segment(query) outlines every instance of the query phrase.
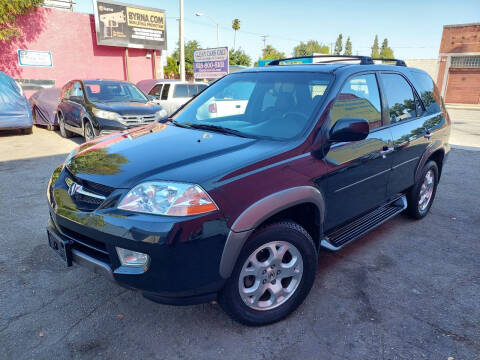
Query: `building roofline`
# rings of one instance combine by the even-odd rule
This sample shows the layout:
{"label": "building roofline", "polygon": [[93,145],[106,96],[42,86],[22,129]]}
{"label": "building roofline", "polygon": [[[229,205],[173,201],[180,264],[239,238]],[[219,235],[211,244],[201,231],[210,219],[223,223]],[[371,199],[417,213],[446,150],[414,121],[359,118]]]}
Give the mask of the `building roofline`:
{"label": "building roofline", "polygon": [[443,28],[459,27],[476,26],[480,26],[480,22],[476,22],[478,23],[472,23],[460,24],[444,25]]}

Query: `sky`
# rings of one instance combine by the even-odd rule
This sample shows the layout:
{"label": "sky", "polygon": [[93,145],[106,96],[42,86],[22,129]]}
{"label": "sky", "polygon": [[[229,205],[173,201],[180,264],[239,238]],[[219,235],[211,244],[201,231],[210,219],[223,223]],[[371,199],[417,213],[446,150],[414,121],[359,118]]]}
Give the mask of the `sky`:
{"label": "sky", "polygon": [[[386,0],[354,0],[315,1],[301,0],[289,1],[283,0],[269,1],[247,0],[240,1],[222,0],[184,0],[184,33],[185,41],[197,39],[203,48],[216,47],[216,23],[220,24],[220,46],[233,47],[234,30],[230,27],[234,18],[239,18],[242,27],[237,34],[237,48],[242,48],[254,61],[260,56],[263,46],[262,35],[267,35],[266,43],[291,56],[294,47],[301,41],[316,40],[329,46],[334,43],[339,33],[351,38],[354,54],[369,55],[375,35],[379,36],[380,44],[384,38],[388,38],[389,44],[394,51],[395,57],[405,59],[416,59],[437,58],[443,25],[480,22],[480,0],[402,0],[398,1]],[[178,39],[179,0],[122,0],[126,3],[157,8],[166,10],[167,24],[167,51],[170,55],[175,49]],[[93,14],[93,0],[76,0],[75,11]],[[204,16],[200,17],[194,16],[197,12],[209,15],[214,21]]]}

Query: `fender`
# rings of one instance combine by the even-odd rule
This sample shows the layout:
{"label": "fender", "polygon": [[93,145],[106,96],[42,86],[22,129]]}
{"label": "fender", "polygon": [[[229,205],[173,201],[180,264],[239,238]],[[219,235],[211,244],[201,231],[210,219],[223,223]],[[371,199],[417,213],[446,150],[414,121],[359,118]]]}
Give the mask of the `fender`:
{"label": "fender", "polygon": [[417,167],[415,171],[415,183],[418,181],[421,175],[421,172],[428,159],[434,153],[439,150],[443,151],[444,153],[444,160],[445,158],[446,152],[445,145],[444,147],[440,140],[436,140],[427,147],[421,158],[418,163]]}
{"label": "fender", "polygon": [[325,211],[325,203],[323,195],[318,189],[312,186],[299,186],[301,187],[290,188],[270,195],[256,202],[243,211],[233,224],[226,241],[221,258],[219,271],[221,276],[225,279],[230,276],[239,255],[245,243],[251,234],[263,221],[285,209],[304,203],[312,203],[317,206],[320,216],[319,222],[320,226],[323,222]]}

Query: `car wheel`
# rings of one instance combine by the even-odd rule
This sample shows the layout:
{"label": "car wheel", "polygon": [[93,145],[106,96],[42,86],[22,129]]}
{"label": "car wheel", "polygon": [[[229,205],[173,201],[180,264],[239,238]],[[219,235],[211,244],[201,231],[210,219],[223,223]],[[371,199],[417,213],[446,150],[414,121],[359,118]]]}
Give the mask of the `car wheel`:
{"label": "car wheel", "polygon": [[73,136],[74,134],[71,132],[67,130],[66,130],[64,121],[63,116],[64,115],[59,115],[58,118],[58,120],[60,131],[61,136],[65,138],[69,138]]}
{"label": "car wheel", "polygon": [[246,325],[255,326],[264,325],[278,321],[286,317],[300,305],[308,294],[314,282],[317,265],[318,254],[312,239],[308,232],[297,223],[286,221],[268,225],[256,231],[248,241],[242,250],[231,276],[219,294],[218,299],[219,303],[226,313],[235,320]]}
{"label": "car wheel", "polygon": [[437,164],[433,161],[429,161],[423,168],[420,178],[410,190],[407,195],[408,205],[407,212],[412,218],[420,219],[426,216],[434,200],[438,183],[438,175],[439,173]]}
{"label": "car wheel", "polygon": [[28,127],[30,128],[26,128],[22,129],[22,134],[26,135],[31,134],[32,134],[33,130],[32,131],[32,127]]}
{"label": "car wheel", "polygon": [[95,137],[95,135],[93,127],[90,121],[85,121],[84,128],[84,135],[85,141],[89,141],[94,139]]}

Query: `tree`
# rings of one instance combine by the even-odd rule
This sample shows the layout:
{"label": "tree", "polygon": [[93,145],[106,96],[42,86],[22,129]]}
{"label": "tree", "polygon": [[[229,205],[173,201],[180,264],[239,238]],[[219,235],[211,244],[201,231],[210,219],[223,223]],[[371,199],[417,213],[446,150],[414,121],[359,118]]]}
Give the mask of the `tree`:
{"label": "tree", "polygon": [[[195,50],[199,50],[200,48],[200,43],[195,40],[191,40],[186,42],[184,46],[185,50],[185,70],[186,74],[188,74],[192,75],[193,73],[193,54]],[[173,58],[178,62],[180,61],[179,54],[179,49],[178,44],[177,42],[177,47],[172,55]],[[168,65],[168,57],[167,59],[167,67]]]}
{"label": "tree", "polygon": [[350,37],[348,37],[346,42],[345,47],[344,55],[352,55],[352,43],[350,39]]}
{"label": "tree", "polygon": [[379,43],[378,39],[378,35],[376,35],[374,41],[373,45],[371,49],[371,56],[372,58],[376,58],[380,57]]}
{"label": "tree", "polygon": [[325,54],[329,54],[329,47],[326,45],[322,44],[315,40],[309,40],[308,42],[304,43],[305,42],[300,42],[300,44],[294,47],[293,52],[293,56],[296,57],[305,56],[309,56],[315,53]]}
{"label": "tree", "polygon": [[17,20],[21,15],[26,14],[33,9],[43,4],[44,0],[0,0],[0,41],[10,40],[21,35],[21,30],[16,25]]}
{"label": "tree", "polygon": [[380,57],[384,59],[393,59],[394,57],[393,50],[388,46],[388,42],[387,38],[385,38],[382,43],[382,46],[380,52]]}
{"label": "tree", "polygon": [[171,56],[167,56],[167,64],[164,69],[165,76],[171,78],[172,78],[179,74],[179,69],[178,65],[177,60],[175,57]]}
{"label": "tree", "polygon": [[233,48],[235,51],[236,47],[236,38],[237,32],[240,28],[241,27],[240,20],[236,18],[235,18],[232,23],[232,28],[234,31],[234,46]]}
{"label": "tree", "polygon": [[229,65],[235,65],[250,66],[251,64],[251,59],[243,50],[239,49],[238,50],[234,50],[230,52],[229,57]]}
{"label": "tree", "polygon": [[336,55],[340,55],[342,51],[343,45],[343,35],[341,34],[340,33],[336,41],[334,50],[334,54]]}
{"label": "tree", "polygon": [[270,45],[267,45],[262,51],[262,55],[261,59],[264,60],[272,60],[285,58],[286,56],[284,52],[279,51]]}

